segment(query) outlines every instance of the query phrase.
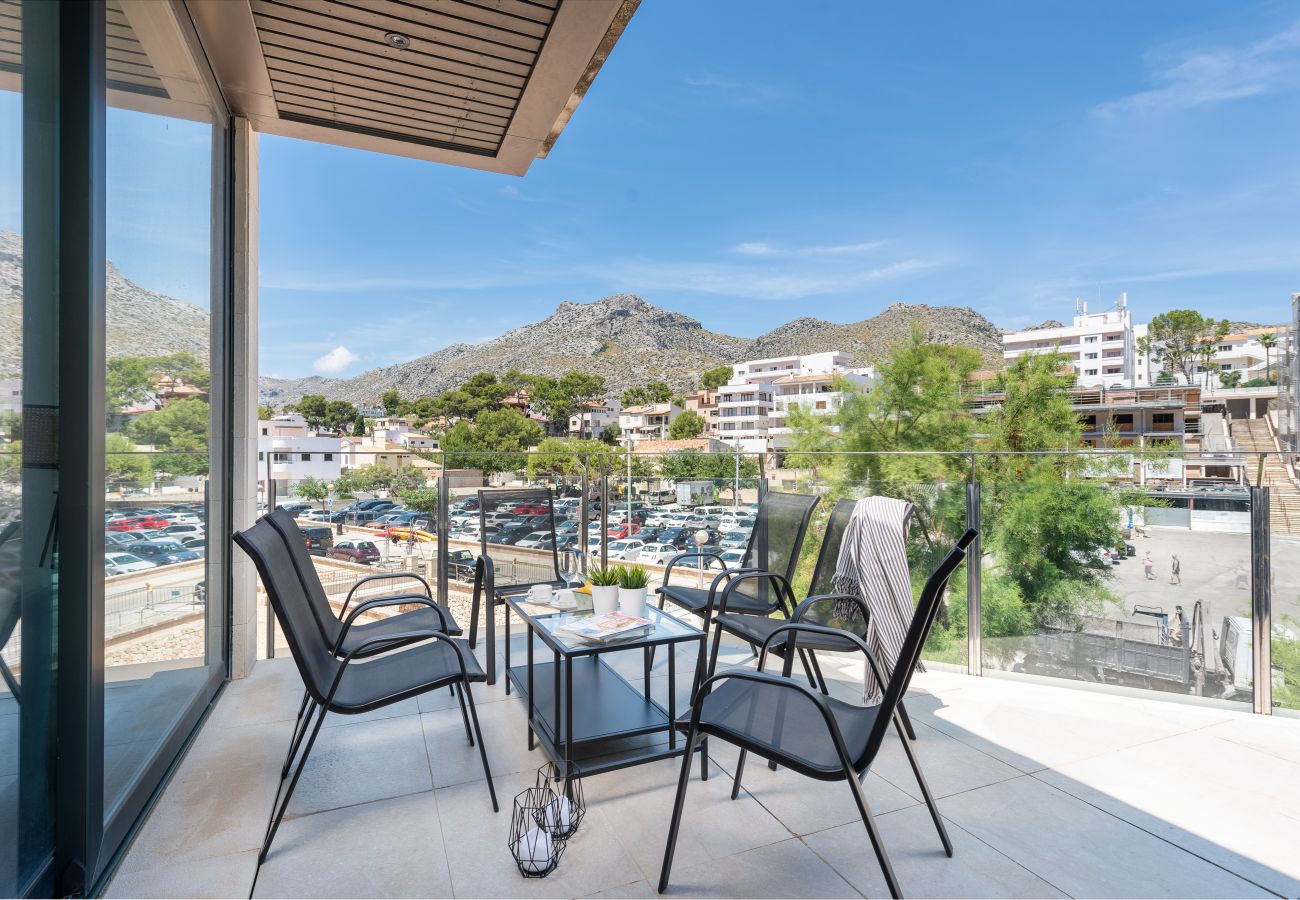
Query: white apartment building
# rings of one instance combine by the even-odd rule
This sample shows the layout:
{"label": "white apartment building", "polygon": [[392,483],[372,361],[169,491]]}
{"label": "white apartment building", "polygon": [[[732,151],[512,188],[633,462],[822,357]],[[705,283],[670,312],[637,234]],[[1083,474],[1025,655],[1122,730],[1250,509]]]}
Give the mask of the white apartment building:
{"label": "white apartment building", "polygon": [[[1270,371],[1276,371],[1280,363],[1287,358],[1291,338],[1289,329],[1284,326],[1266,326],[1228,335],[1218,343],[1215,354],[1208,367],[1212,373],[1239,371],[1241,384],[1256,379],[1267,379]],[[1211,394],[1221,389],[1219,378],[1211,377],[1207,389]],[[1266,334],[1272,335],[1276,344],[1267,348],[1259,339]],[[1206,366],[1196,366],[1197,374],[1205,374]]]}
{"label": "white apartment building", "polygon": [[833,381],[838,375],[867,387],[874,381],[874,369],[855,367],[852,357],[842,351],[828,351],[820,353],[754,360],[734,365],[733,379],[718,389],[718,438],[746,452],[765,453],[778,448],[786,441],[790,432],[785,418],[791,404],[804,404],[815,412],[833,413],[842,401],[842,393],[833,389]]}
{"label": "white apartment building", "polygon": [[609,425],[618,423],[622,405],[616,400],[606,399],[587,403],[569,419],[568,432],[571,437],[582,439],[596,439]]}
{"label": "white apartment building", "polygon": [[331,481],[340,476],[342,457],[340,439],[336,436],[319,436],[312,432],[303,418],[295,414],[287,414],[259,421],[258,452],[259,494],[265,499],[267,468],[269,463],[271,479],[274,483],[277,500],[284,500],[291,496],[293,484],[308,477]]}
{"label": "white apartment building", "polygon": [[624,408],[618,415],[620,433],[619,437],[620,441],[636,443],[643,440],[651,439],[662,440],[668,438],[668,427],[682,410],[676,403],[659,403]]}
{"label": "white apartment building", "polygon": [[1146,324],[1133,325],[1126,295],[1122,293],[1111,310],[1089,314],[1087,300],[1076,300],[1076,314],[1071,325],[1009,333],[1003,336],[1004,358],[1008,364],[1026,354],[1059,351],[1065,354],[1077,373],[1077,384],[1082,387],[1144,387],[1153,382],[1158,373],[1156,363],[1138,352],[1137,341],[1148,333]]}

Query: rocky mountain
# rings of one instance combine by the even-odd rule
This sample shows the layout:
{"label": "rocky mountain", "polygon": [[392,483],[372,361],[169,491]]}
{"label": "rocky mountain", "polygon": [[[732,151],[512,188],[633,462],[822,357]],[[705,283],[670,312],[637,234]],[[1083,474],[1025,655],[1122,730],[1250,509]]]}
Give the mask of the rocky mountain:
{"label": "rocky mountain", "polygon": [[[109,261],[106,273],[106,351],[110,358],[134,355],[158,355],[187,351],[206,361],[209,353],[209,315],[207,311],[159,293],[141,287],[127,278]],[[9,232],[0,232],[0,375],[16,375],[21,367],[23,282],[22,277],[22,236]]]}
{"label": "rocky mountain", "polygon": [[501,374],[513,367],[534,374],[558,375],[573,368],[603,375],[612,392],[653,380],[664,380],[677,390],[695,389],[699,372],[721,364],[794,353],[843,350],[864,364],[880,360],[895,343],[905,340],[916,326],[932,341],[973,345],[989,356],[1000,356],[1000,329],[969,308],[895,304],[872,318],[843,325],[806,317],[795,320],[752,340],[709,331],[690,316],[661,309],[634,295],[620,294],[584,304],[564,301],[546,320],[512,330],[501,337],[476,345],[456,344],[402,364],[375,369],[347,379],[315,377],[288,380],[263,378],[260,384],[262,401],[276,407],[293,402],[306,393],[373,405],[384,391],[392,389],[407,397],[438,393],[456,386],[477,371]]}

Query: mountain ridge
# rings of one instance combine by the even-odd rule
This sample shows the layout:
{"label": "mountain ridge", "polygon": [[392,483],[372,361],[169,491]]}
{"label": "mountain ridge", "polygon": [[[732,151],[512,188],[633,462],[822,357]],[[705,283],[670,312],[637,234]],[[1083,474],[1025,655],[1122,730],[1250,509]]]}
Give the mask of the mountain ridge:
{"label": "mountain ridge", "polygon": [[260,401],[278,408],[311,392],[364,405],[374,405],[385,390],[395,390],[405,398],[441,393],[480,371],[500,375],[513,367],[532,374],[557,375],[574,368],[605,376],[611,395],[652,380],[664,380],[677,391],[694,390],[700,372],[720,365],[752,359],[835,350],[846,352],[862,365],[881,361],[895,344],[908,338],[913,328],[920,328],[930,341],[973,346],[989,359],[1001,359],[1001,329],[971,308],[894,303],[876,315],[854,323],[836,323],[804,315],[750,340],[709,330],[691,316],[657,307],[635,294],[613,294],[585,304],[564,300],[547,319],[515,328],[498,337],[475,345],[456,344],[399,364],[369,370],[348,378],[309,377],[294,379],[260,378]]}

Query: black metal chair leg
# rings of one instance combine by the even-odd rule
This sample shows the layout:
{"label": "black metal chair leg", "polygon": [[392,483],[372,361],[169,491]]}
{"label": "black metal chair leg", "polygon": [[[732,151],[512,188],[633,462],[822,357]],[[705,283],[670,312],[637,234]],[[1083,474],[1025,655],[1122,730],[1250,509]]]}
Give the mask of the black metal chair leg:
{"label": "black metal chair leg", "polygon": [[658,893],[663,894],[667,888],[686,794],[690,775],[691,760],[696,740],[696,728],[691,728],[688,733],[683,755],[683,762],[676,794],[658,888]]}
{"label": "black metal chair leg", "polygon": [[899,716],[895,715],[894,724],[897,730],[905,752],[932,818],[943,844],[946,856],[953,857],[953,848],[944,823],[923,773],[910,741],[906,736]]}
{"label": "black metal chair leg", "polygon": [[823,695],[829,695],[829,689],[818,662],[814,650],[808,649],[807,654],[814,675],[817,681],[817,687]]}
{"label": "black metal chair leg", "polygon": [[809,663],[807,656],[804,649],[801,646],[798,650],[798,655],[806,677],[811,687],[815,689],[819,688],[818,682]]}
{"label": "black metal chair leg", "polygon": [[731,794],[731,799],[736,800],[739,792],[748,751],[741,749],[739,755],[735,775],[733,781],[733,786]]}
{"label": "black metal chair leg", "polygon": [[499,812],[499,807],[484,742],[483,742],[475,705],[468,684],[464,685],[464,697],[468,707],[473,726],[473,730],[477,741],[483,767],[489,790],[494,812]]}
{"label": "black metal chair leg", "polygon": [[864,789],[853,772],[846,769],[846,776],[854,795],[862,819],[892,898],[899,900],[902,895],[897,879],[883,844],[881,836],[876,826],[866,798]]}
{"label": "black metal chair leg", "polygon": [[301,715],[295,726],[294,733],[282,768],[281,781],[288,777],[292,762],[298,750],[305,735],[312,716],[318,707],[313,700],[306,706],[306,715]]}
{"label": "black metal chair leg", "polygon": [[275,835],[286,811],[299,779],[304,769],[327,714],[327,709],[322,707],[300,760],[284,792],[282,802],[278,790],[276,799],[278,803],[273,805],[271,818],[263,845],[259,854],[258,861],[259,866],[264,863]]}
{"label": "black metal chair leg", "polygon": [[468,741],[471,747],[475,746],[475,739],[472,732],[467,709],[462,689],[459,683],[453,683],[451,690],[458,700]]}
{"label": "black metal chair leg", "polygon": [[911,720],[904,703],[900,700],[897,709],[907,735],[913,741],[917,740],[916,733]]}

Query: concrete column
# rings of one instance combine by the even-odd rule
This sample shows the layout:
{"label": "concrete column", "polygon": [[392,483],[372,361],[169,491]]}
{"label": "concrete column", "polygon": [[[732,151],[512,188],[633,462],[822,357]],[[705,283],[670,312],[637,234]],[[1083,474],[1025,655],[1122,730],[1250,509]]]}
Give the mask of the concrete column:
{"label": "concrete column", "polygon": [[[258,310],[257,218],[258,212],[257,135],[246,118],[236,117],[234,121],[233,305],[233,325],[232,329],[234,400],[232,415],[233,448],[232,527],[239,531],[252,525],[257,515]],[[232,645],[231,678],[248,677],[257,658],[258,636],[256,574],[252,563],[241,550],[232,551]]]}

